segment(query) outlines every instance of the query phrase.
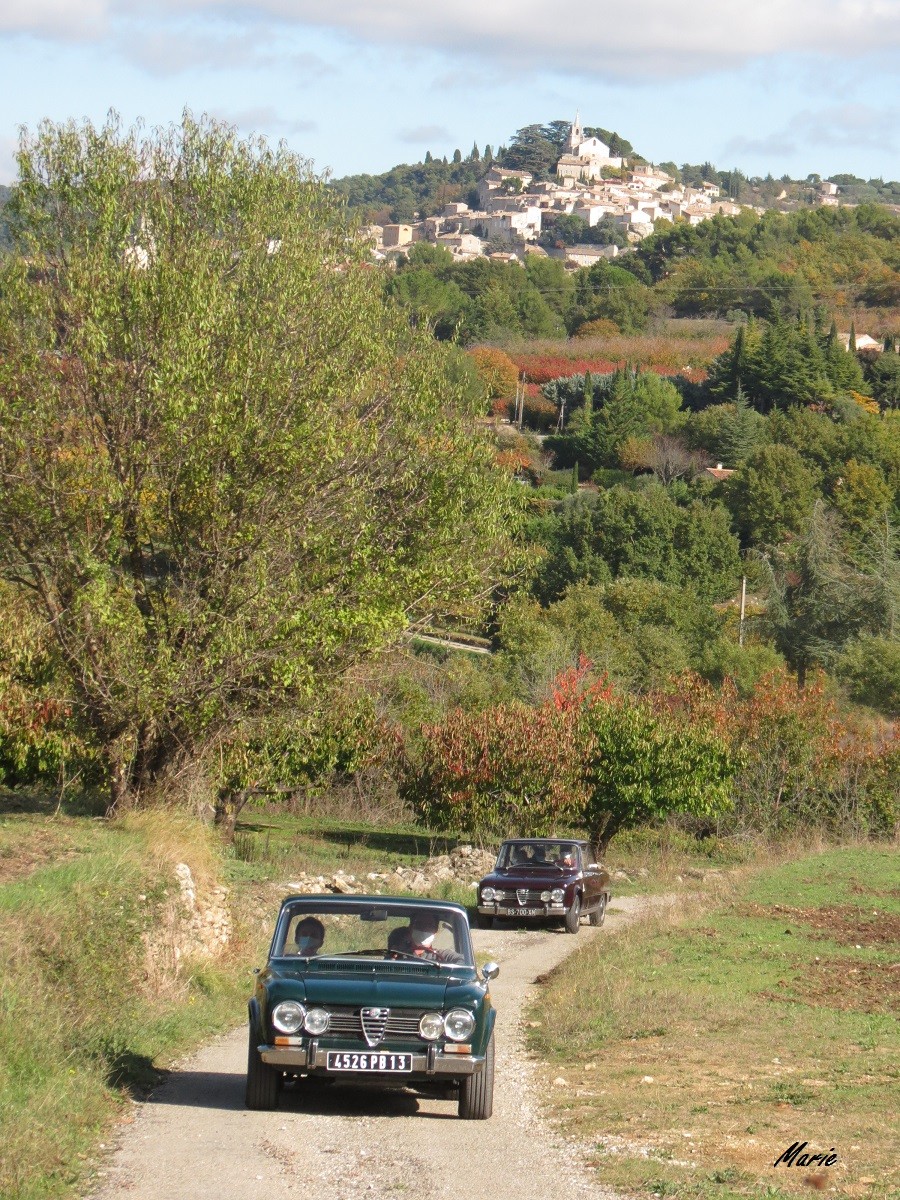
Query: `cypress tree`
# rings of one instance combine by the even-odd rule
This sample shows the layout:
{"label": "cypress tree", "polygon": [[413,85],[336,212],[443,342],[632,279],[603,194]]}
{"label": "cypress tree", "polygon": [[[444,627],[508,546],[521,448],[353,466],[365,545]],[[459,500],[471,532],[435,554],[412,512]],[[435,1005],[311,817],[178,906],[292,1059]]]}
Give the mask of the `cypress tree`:
{"label": "cypress tree", "polygon": [[593,412],[593,404],[594,386],[590,371],[586,371],[584,376],[583,391],[583,405],[586,420],[590,420]]}
{"label": "cypress tree", "polygon": [[579,480],[578,466],[576,462],[572,468],[570,486],[570,492],[573,494],[577,493]]}
{"label": "cypress tree", "polygon": [[479,148],[477,142],[474,142],[469,158],[470,158],[470,161],[476,162],[480,161],[480,153]]}
{"label": "cypress tree", "polygon": [[433,163],[433,157],[429,149],[425,154],[424,159],[424,164],[429,164]]}
{"label": "cypress tree", "polygon": [[848,352],[855,354],[857,349],[856,344],[856,339],[855,322],[851,323],[848,345]]}

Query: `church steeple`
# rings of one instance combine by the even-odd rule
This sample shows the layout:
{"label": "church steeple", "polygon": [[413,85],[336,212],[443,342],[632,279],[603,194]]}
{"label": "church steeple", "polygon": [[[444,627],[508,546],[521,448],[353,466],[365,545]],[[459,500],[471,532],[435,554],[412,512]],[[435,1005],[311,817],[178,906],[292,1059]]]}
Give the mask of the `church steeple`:
{"label": "church steeple", "polygon": [[578,148],[584,140],[583,130],[580,121],[580,112],[577,110],[574,122],[572,124],[569,135],[567,145],[567,152],[573,154],[577,152]]}

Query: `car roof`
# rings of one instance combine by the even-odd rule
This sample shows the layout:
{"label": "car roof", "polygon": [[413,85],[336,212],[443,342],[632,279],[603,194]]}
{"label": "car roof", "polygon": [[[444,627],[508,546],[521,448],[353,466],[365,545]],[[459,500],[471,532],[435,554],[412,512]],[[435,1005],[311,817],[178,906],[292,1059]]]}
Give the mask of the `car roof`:
{"label": "car roof", "polygon": [[505,839],[502,845],[526,843],[528,844],[539,843],[556,844],[560,842],[570,842],[579,845],[588,845],[587,840],[565,835],[554,837],[529,837]]}
{"label": "car roof", "polygon": [[343,902],[355,904],[368,903],[393,907],[421,907],[444,911],[450,909],[466,917],[467,911],[465,907],[455,902],[423,898],[415,896],[404,897],[349,893],[325,893],[305,894],[301,893],[286,897],[282,902],[282,908],[299,903],[310,903],[313,907],[324,903],[331,904]]}

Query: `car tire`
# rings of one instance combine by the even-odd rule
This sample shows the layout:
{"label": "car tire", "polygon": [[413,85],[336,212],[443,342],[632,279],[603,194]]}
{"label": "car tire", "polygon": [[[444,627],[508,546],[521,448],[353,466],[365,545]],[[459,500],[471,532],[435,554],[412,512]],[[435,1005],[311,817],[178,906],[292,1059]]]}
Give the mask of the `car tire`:
{"label": "car tire", "polygon": [[484,1064],[480,1073],[467,1076],[459,1082],[458,1117],[467,1120],[484,1120],[490,1118],[492,1114],[494,1083],[494,1062],[495,1058],[494,1039],[492,1034],[486,1050]]}
{"label": "car tire", "polygon": [[603,925],[605,918],[608,899],[606,894],[602,892],[598,906],[589,914],[589,922],[591,926],[599,927]]}
{"label": "car tire", "polygon": [[580,926],[581,912],[581,898],[577,893],[574,898],[571,906],[567,911],[565,917],[565,927],[567,932],[571,934],[577,934]]}
{"label": "car tire", "polygon": [[246,1107],[252,1110],[270,1111],[276,1109],[280,1082],[280,1072],[261,1060],[252,1026],[249,1035],[247,1072],[245,1098]]}

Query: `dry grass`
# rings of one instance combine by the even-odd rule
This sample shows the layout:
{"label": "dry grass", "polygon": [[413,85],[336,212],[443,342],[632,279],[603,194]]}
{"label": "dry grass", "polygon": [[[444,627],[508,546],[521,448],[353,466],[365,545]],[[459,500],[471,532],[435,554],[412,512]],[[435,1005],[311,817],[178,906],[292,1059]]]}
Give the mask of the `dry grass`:
{"label": "dry grass", "polygon": [[[849,850],[733,876],[713,894],[658,913],[614,937],[597,939],[552,977],[534,1009],[534,1047],[550,1060],[544,1075],[556,1118],[589,1148],[600,1178],[609,1186],[644,1193],[701,1197],[760,1196],[806,1192],[808,1171],[773,1164],[794,1141],[808,1141],[810,1153],[835,1148],[839,1161],[825,1172],[827,1186],[840,1194],[884,1197],[900,1195],[896,1129],[896,1095],[900,1074],[900,1030],[882,1003],[896,980],[897,943],[872,936],[867,944],[847,940],[864,915],[848,915],[843,899],[834,939],[810,917],[832,907],[839,892],[869,913],[872,907],[888,909],[881,931],[892,932],[900,897],[869,895],[889,891],[900,861],[896,851]],[[771,900],[780,891],[803,902],[794,912],[779,911]],[[565,1077],[568,1089],[553,1083]]]}

